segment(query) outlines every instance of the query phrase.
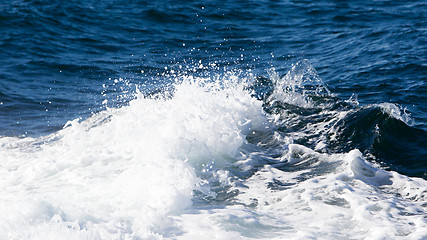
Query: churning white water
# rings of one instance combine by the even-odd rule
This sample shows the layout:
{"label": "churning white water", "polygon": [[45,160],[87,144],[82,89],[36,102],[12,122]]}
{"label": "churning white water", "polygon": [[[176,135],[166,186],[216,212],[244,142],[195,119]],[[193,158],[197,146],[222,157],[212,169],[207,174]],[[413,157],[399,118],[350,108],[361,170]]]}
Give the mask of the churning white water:
{"label": "churning white water", "polygon": [[[195,80],[177,84],[171,98],[145,97],[141,94],[127,106],[98,113],[87,119],[70,121],[63,130],[38,138],[24,138],[4,137],[0,139],[0,239],[259,239],[422,239],[427,237],[426,209],[427,205],[426,181],[383,170],[366,161],[358,149],[343,154],[328,154],[293,143],[292,135],[281,134],[276,128],[281,116],[265,113],[262,102],[251,96],[251,92],[238,84],[224,88],[215,88],[200,84]],[[291,101],[299,101],[297,105],[305,107],[311,104],[301,93]],[[290,93],[276,91],[272,94],[286,102]]]}

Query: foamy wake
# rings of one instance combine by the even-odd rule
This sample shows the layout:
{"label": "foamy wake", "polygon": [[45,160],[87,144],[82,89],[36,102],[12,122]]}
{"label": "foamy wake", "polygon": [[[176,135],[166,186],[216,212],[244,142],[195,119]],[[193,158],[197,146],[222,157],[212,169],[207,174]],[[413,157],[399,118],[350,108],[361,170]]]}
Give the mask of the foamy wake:
{"label": "foamy wake", "polygon": [[[278,117],[264,112],[263,102],[251,97],[251,93],[238,85],[224,89],[214,89],[202,86],[195,81],[186,81],[176,86],[172,99],[145,98],[141,95],[124,107],[101,112],[84,121],[73,120],[62,130],[48,136],[37,138],[0,137],[0,239],[235,239],[258,238],[271,239],[344,238],[397,239],[401,238],[420,239],[427,236],[426,209],[426,183],[423,179],[409,178],[396,173],[381,170],[366,161],[357,149],[345,154],[322,154],[300,145],[292,144],[292,139],[277,133],[275,126]],[[262,135],[275,141],[275,145],[268,147],[247,139]],[[234,194],[228,202],[217,199],[219,186]],[[272,148],[281,153],[276,159],[266,153]],[[239,178],[232,171],[249,172],[246,178]],[[278,165],[264,164],[261,160],[267,158]],[[194,204],[196,199],[214,199],[206,202]]]}

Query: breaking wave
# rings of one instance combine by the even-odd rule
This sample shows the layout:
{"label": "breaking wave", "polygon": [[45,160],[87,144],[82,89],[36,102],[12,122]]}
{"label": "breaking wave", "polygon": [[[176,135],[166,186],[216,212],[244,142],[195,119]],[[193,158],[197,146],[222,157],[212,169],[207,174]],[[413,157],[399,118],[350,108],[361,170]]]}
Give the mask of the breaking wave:
{"label": "breaking wave", "polygon": [[[393,155],[398,137],[409,138],[415,150],[425,137],[425,132],[411,127],[410,117],[394,103],[360,106],[356,99],[342,100],[333,95],[307,60],[302,60],[294,65],[284,77],[271,70],[268,76],[239,76],[227,73],[220,81],[207,77],[198,77],[187,74],[176,77],[175,83],[167,88],[149,94],[138,92],[128,105],[117,108],[108,108],[86,119],[76,119],[67,123],[63,129],[49,135],[36,138],[0,137],[0,207],[1,219],[0,238],[9,239],[199,239],[208,236],[212,239],[291,238],[401,238],[421,239],[427,235],[426,210],[426,181],[422,163],[410,160],[406,170]],[[407,177],[395,171],[400,171],[417,177]]]}

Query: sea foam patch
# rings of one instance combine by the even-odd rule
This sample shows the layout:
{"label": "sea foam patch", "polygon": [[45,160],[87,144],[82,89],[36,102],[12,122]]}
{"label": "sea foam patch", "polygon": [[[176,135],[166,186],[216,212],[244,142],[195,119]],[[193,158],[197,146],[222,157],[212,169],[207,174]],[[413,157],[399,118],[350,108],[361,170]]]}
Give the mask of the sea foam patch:
{"label": "sea foam patch", "polygon": [[99,113],[84,121],[75,120],[69,123],[63,130],[48,136],[35,139],[4,138],[0,140],[1,147],[2,191],[1,195],[2,207],[3,222],[2,237],[7,238],[42,239],[48,231],[52,237],[65,238],[71,236],[78,238],[155,238],[175,232],[173,221],[169,217],[191,206],[194,189],[203,190],[201,178],[214,169],[219,169],[232,164],[240,146],[246,141],[245,137],[251,130],[264,128],[268,121],[262,110],[262,103],[252,98],[248,92],[236,89],[214,91],[189,83],[184,83],[176,87],[173,99],[156,99],[139,97],[120,109],[112,109]]}
{"label": "sea foam patch", "polygon": [[[196,239],[199,233],[208,234],[214,239],[222,239],[232,237],[238,234],[240,239],[251,239],[255,238],[272,239],[342,238],[373,239],[422,239],[427,236],[425,214],[426,194],[426,185],[423,179],[410,179],[394,172],[386,172],[375,167],[364,159],[357,149],[346,154],[337,154],[331,155],[321,154],[322,163],[313,163],[313,166],[294,171],[290,171],[283,167],[265,166],[248,179],[242,181],[235,187],[240,192],[236,199],[237,204],[224,207],[213,207],[188,211],[178,217],[184,229],[189,229],[184,238]],[[299,164],[303,161],[293,161],[285,164]],[[297,149],[297,145],[292,145],[292,149]],[[304,147],[299,147],[298,151],[303,151]],[[308,155],[300,154],[303,159]],[[311,154],[311,149],[305,154]],[[407,201],[411,198],[416,201]],[[403,196],[406,191],[407,195]]]}
{"label": "sea foam patch", "polygon": [[[194,78],[189,78],[174,86],[173,91],[165,95],[146,97],[140,94],[126,106],[102,111],[87,119],[70,121],[64,129],[50,135],[37,138],[0,137],[0,215],[0,238],[13,239],[198,239],[208,236],[213,239],[354,238],[421,239],[427,235],[426,210],[426,182],[421,179],[411,178],[383,170],[365,159],[362,153],[357,149],[341,154],[328,153],[328,137],[333,137],[335,126],[349,114],[334,108],[331,114],[311,100],[298,101],[322,89],[305,91],[300,85],[305,81],[322,86],[314,74],[311,80],[303,80],[296,70],[287,74],[287,81],[295,82],[291,90],[276,90],[268,100],[295,104],[297,112],[306,108],[313,112],[312,116],[326,116],[326,120],[302,125],[301,119],[291,120],[297,113],[266,112],[266,102],[256,99],[248,88],[238,84],[218,85]],[[315,149],[294,142],[293,136],[299,136],[298,140],[314,136]],[[289,91],[298,98],[281,99]]]}

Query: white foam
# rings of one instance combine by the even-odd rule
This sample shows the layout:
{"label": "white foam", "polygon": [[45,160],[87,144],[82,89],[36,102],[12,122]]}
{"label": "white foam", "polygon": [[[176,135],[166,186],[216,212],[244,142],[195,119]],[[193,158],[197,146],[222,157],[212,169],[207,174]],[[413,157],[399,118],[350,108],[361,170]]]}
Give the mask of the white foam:
{"label": "white foam", "polygon": [[[204,239],[285,239],[325,238],[330,239],[356,238],[383,239],[421,239],[427,236],[426,209],[426,181],[382,170],[366,161],[357,149],[345,154],[333,154],[319,153],[309,148],[292,143],[292,138],[276,132],[274,125],[280,122],[278,116],[270,116],[263,111],[262,102],[255,99],[239,85],[208,86],[206,81],[191,79],[177,85],[171,99],[138,97],[127,106],[102,112],[87,119],[70,121],[64,129],[49,136],[37,138],[0,138],[0,239]],[[227,202],[213,201],[203,204],[201,200],[216,198],[215,188],[221,189],[231,196]],[[274,150],[264,143],[249,143],[248,137],[266,139],[274,143]],[[239,178],[232,173],[233,169],[245,173],[247,177]],[[320,141],[317,149],[326,148]]]}
{"label": "white foam", "polygon": [[314,68],[306,58],[294,64],[284,77],[279,77],[278,73],[273,69],[269,72],[270,78],[275,82],[275,88],[271,97],[273,99],[294,105],[306,108],[314,107],[313,101],[306,97],[310,95],[315,96],[326,96],[330,95],[330,92]]}
{"label": "white foam", "polygon": [[57,239],[72,238],[106,239],[123,238],[158,238],[174,231],[174,224],[170,216],[190,207],[194,189],[203,190],[200,178],[213,169],[219,169],[231,164],[240,146],[247,141],[244,136],[255,129],[263,129],[268,122],[262,111],[262,103],[250,97],[250,93],[236,89],[214,91],[189,83],[184,83],[176,87],[176,91],[172,99],[147,99],[142,97],[130,102],[129,106],[102,112],[84,121],[76,120],[69,122],[63,130],[49,136],[36,139],[0,138],[0,166],[1,172],[0,215],[5,216],[1,220],[0,238],[45,239],[46,236]]}
{"label": "white foam", "polygon": [[414,122],[409,113],[406,112],[406,108],[401,109],[403,108],[402,107],[396,104],[390,103],[380,103],[373,106],[378,106],[383,112],[387,114],[391,117],[395,118],[401,121],[410,126],[414,126]]}
{"label": "white foam", "polygon": [[[344,155],[332,155],[318,154],[320,159],[327,156],[327,162],[320,163],[318,168],[324,170],[323,174],[314,174],[306,180],[300,180],[312,172],[310,168],[288,172],[267,165],[250,178],[242,182],[237,188],[240,192],[236,200],[242,204],[221,208],[206,209],[190,212],[179,217],[185,229],[189,229],[190,233],[183,238],[188,239],[198,239],[191,231],[193,226],[198,233],[216,237],[212,239],[227,239],[239,233],[239,239],[253,238],[274,239],[385,239],[424,239],[427,235],[427,223],[425,219],[426,189],[426,182],[421,179],[411,179],[392,172],[388,173],[373,166],[364,159],[358,150],[354,150]],[[293,144],[291,148],[303,151],[307,148]],[[303,159],[313,151],[309,150],[304,154],[300,155]],[[416,201],[406,201],[414,196],[418,197]],[[405,192],[411,193],[406,197],[399,196]],[[295,161],[291,164],[298,164],[302,161]],[[276,183],[277,188],[272,187]]]}

